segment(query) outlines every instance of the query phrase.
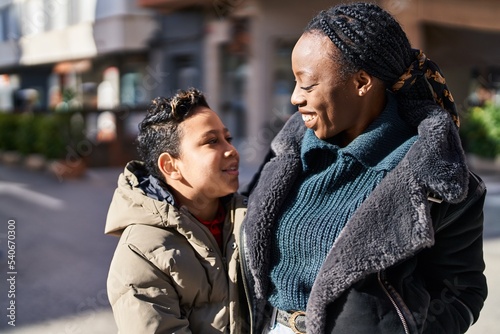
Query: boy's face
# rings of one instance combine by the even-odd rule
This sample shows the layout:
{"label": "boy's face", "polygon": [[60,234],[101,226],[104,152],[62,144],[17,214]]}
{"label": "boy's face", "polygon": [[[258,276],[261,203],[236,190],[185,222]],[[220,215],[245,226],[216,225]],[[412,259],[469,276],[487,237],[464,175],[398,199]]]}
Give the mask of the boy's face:
{"label": "boy's face", "polygon": [[239,186],[239,154],[231,142],[232,138],[229,131],[224,125],[216,113],[207,107],[198,107],[193,115],[181,123],[180,128],[181,134],[180,155],[177,161],[177,167],[182,175],[185,191],[190,192],[186,197],[195,198],[219,198],[237,191]]}

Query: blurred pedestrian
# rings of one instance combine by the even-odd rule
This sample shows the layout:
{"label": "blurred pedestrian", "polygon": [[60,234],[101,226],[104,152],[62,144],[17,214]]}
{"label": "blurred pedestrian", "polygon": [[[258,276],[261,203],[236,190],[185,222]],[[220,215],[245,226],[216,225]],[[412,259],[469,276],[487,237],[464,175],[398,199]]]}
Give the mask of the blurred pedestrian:
{"label": "blurred pedestrian", "polygon": [[131,161],[118,179],[118,185],[109,209],[105,232],[121,236],[111,263],[107,282],[108,294],[118,328],[120,333],[242,333],[240,315],[237,284],[238,264],[237,242],[239,227],[245,213],[246,199],[236,193],[239,185],[239,154],[231,142],[231,134],[214,111],[210,109],[203,94],[194,88],[167,98],[155,98],[139,128],[138,147],[142,161]]}
{"label": "blurred pedestrian", "polygon": [[250,196],[247,215],[244,222],[241,247],[246,258],[246,277],[252,302],[253,333],[463,333],[477,320],[487,294],[482,247],[484,183],[468,169],[458,133],[459,119],[450,93],[439,68],[420,51],[412,49],[404,31],[391,15],[374,4],[352,3],[336,6],[321,12],[311,20],[292,51],[292,68],[297,82],[290,101],[299,109],[273,141],[268,161],[261,170]]}

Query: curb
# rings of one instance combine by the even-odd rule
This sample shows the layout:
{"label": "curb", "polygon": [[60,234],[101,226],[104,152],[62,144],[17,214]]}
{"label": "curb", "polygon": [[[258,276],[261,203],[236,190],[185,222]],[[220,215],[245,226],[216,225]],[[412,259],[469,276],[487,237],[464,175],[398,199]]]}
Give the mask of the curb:
{"label": "curb", "polygon": [[59,180],[70,179],[75,179],[83,177],[85,175],[87,168],[86,163],[84,159],[72,159],[74,160],[66,159],[52,160],[46,159],[42,154],[32,154],[24,155],[16,151],[0,151],[0,163],[5,165],[24,168],[25,170],[39,172],[46,172],[51,175],[58,178]]}

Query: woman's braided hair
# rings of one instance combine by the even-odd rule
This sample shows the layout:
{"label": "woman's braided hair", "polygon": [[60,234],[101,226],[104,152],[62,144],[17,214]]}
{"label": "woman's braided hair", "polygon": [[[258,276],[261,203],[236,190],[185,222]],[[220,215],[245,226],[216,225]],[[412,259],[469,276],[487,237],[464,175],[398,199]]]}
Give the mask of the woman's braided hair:
{"label": "woman's braided hair", "polygon": [[202,92],[194,88],[186,90],[180,90],[170,98],[160,97],[153,99],[145,117],[139,125],[139,133],[137,139],[137,147],[140,158],[144,161],[147,171],[152,175],[159,179],[163,180],[163,177],[157,165],[158,158],[163,153],[168,153],[176,158],[180,156],[180,145],[182,134],[179,125],[185,120],[192,115],[194,110],[198,107],[209,107]]}
{"label": "woman's braided hair", "polygon": [[356,3],[336,6],[320,12],[306,27],[305,32],[319,31],[327,35],[341,52],[348,67],[352,72],[361,69],[383,81],[389,88],[408,67],[414,59],[410,43],[401,27],[392,16],[376,5],[365,3]]}
{"label": "woman's braided hair", "polygon": [[[414,50],[399,23],[387,12],[377,5],[368,3],[352,3],[333,7],[327,10],[322,11],[312,19],[305,29],[305,33],[317,33],[325,35],[331,40],[340,52],[342,58],[333,60],[342,64],[340,76],[344,77],[361,69],[373,76],[383,81],[387,88],[396,93],[403,113],[412,112],[413,116],[422,113],[416,118],[421,118],[425,113],[424,107],[439,105],[448,111],[458,126],[458,115],[454,103],[443,76],[436,64],[431,61],[419,50]],[[418,123],[418,119],[406,119],[412,122]]]}

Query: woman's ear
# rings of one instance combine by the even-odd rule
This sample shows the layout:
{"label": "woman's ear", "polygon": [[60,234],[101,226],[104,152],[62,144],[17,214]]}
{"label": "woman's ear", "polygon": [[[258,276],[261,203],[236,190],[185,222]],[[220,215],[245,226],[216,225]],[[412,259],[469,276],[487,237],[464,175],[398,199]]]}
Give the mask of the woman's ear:
{"label": "woman's ear", "polygon": [[182,175],[177,165],[177,159],[173,157],[168,153],[162,153],[159,157],[157,163],[158,163],[158,167],[161,172],[165,178],[166,179],[180,180],[182,177]]}
{"label": "woman's ear", "polygon": [[354,80],[356,90],[357,88],[358,94],[359,96],[363,96],[367,94],[370,89],[372,89],[374,82],[374,77],[373,77],[365,71],[364,70],[360,70],[354,75]]}

